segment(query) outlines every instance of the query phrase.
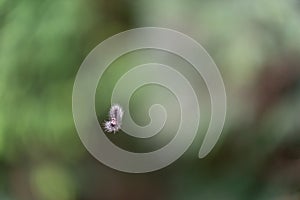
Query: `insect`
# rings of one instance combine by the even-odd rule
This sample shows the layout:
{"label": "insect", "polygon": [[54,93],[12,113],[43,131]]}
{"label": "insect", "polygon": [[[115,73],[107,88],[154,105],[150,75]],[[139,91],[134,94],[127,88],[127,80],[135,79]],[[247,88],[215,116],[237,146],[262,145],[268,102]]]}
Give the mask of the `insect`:
{"label": "insect", "polygon": [[109,120],[104,122],[104,129],[106,132],[113,133],[111,132],[115,133],[118,132],[121,128],[123,114],[124,114],[123,110],[121,106],[117,104],[113,105],[112,105],[109,112]]}

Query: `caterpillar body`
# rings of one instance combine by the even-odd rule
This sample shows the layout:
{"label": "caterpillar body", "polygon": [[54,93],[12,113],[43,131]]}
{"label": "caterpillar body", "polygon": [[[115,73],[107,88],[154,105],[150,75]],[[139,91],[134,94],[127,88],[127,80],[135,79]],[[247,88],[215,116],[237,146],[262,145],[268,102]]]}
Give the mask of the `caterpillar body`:
{"label": "caterpillar body", "polygon": [[105,131],[110,133],[114,133],[118,132],[121,128],[122,123],[122,119],[124,112],[121,106],[117,104],[111,106],[109,113],[109,120],[104,122],[104,127]]}

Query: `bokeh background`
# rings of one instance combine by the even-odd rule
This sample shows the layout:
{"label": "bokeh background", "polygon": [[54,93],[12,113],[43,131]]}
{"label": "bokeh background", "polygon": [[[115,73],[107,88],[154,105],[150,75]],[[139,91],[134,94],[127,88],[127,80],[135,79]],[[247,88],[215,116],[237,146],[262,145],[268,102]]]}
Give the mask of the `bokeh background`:
{"label": "bokeh background", "polygon": [[[300,200],[300,125],[299,120],[300,104],[300,0],[257,0],[249,1],[243,0],[213,1],[195,0],[134,1],[124,0],[44,0],[0,0],[0,200],[81,200],[116,199],[183,199],[278,200]],[[202,160],[197,159],[197,152],[201,143],[200,136],[182,158],[162,170],[145,174],[127,174],[113,170],[103,165],[92,157],[83,146],[75,130],[72,115],[72,88],[76,73],[85,57],[98,43],[115,34],[128,29],[145,26],[157,26],[175,29],[192,37],[202,44],[217,64],[224,79],[228,98],[228,114],[223,134],[211,154]],[[99,112],[99,121],[103,121],[109,108],[110,90],[116,79],[110,75],[120,72],[110,71],[101,83],[107,90],[98,92],[100,104],[96,105]],[[141,107],[142,102],[132,104],[136,119],[143,119],[146,111],[140,114],[134,105]],[[123,145],[126,138],[110,135],[112,141]],[[142,145],[136,141],[127,145],[130,149]],[[154,147],[149,143],[145,143],[146,151]],[[136,93],[142,99],[144,95]]]}

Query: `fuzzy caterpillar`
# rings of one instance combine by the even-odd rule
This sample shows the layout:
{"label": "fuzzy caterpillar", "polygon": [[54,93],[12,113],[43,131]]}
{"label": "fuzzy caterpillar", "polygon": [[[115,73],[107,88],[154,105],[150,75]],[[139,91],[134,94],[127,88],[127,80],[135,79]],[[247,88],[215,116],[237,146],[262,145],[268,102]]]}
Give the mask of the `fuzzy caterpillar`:
{"label": "fuzzy caterpillar", "polygon": [[104,122],[104,128],[106,132],[112,133],[112,132],[114,133],[118,132],[121,128],[123,114],[124,114],[123,110],[121,106],[117,104],[115,104],[110,108],[109,115],[109,120]]}

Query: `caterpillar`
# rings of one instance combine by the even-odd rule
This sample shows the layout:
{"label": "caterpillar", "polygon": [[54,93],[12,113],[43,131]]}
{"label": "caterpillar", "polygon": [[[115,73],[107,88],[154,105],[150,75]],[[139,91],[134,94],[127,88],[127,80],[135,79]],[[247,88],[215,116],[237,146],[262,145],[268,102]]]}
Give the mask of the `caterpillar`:
{"label": "caterpillar", "polygon": [[109,120],[104,122],[104,129],[106,132],[113,133],[111,132],[115,133],[118,132],[121,128],[123,114],[124,114],[123,110],[121,106],[117,104],[113,105],[112,105],[109,112]]}

